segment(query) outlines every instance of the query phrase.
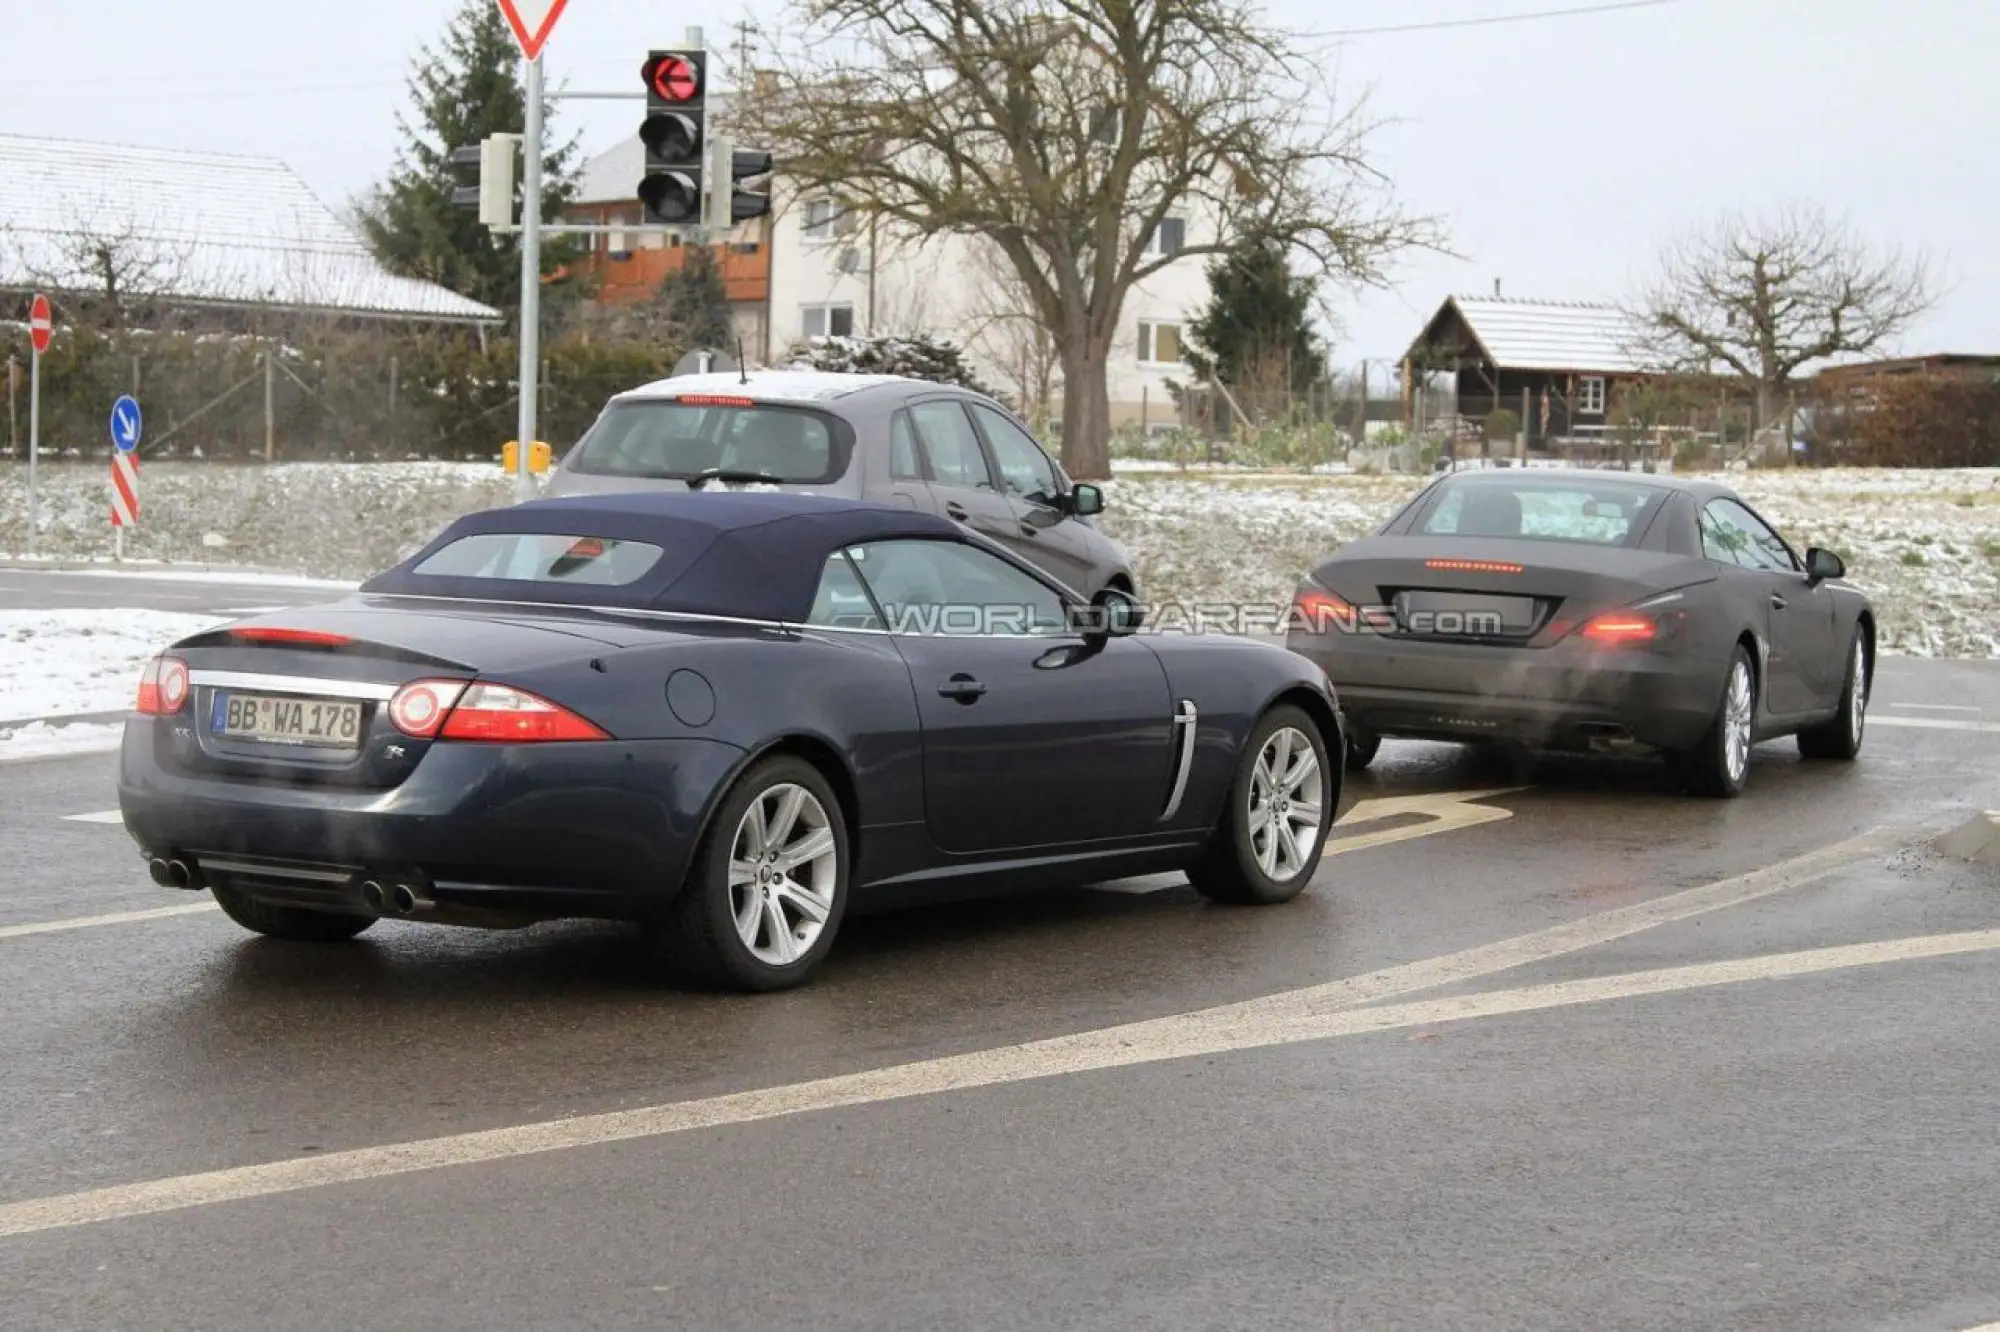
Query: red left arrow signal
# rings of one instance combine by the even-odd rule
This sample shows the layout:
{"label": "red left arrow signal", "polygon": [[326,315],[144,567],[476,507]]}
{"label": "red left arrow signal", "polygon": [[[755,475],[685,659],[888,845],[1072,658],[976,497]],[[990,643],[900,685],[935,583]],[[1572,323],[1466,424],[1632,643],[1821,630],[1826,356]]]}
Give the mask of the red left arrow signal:
{"label": "red left arrow signal", "polygon": [[654,62],[648,75],[648,80],[655,94],[664,101],[678,103],[693,100],[701,91],[699,74],[692,62],[679,55],[664,55]]}

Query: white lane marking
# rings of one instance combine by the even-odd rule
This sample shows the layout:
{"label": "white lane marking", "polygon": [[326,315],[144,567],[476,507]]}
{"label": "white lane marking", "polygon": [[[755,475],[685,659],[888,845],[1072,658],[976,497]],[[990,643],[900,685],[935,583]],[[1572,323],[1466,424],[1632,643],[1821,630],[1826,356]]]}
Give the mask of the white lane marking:
{"label": "white lane marking", "polygon": [[1195,1013],[1157,1031],[1147,1039],[1133,1039],[1117,1028],[711,1098],[444,1136],[27,1200],[0,1207],[0,1238],[341,1184],[780,1118],[805,1113],[1195,1057],[1797,976],[2000,949],[2000,928],[1729,960],[1400,1004],[1246,1023],[1215,1022]]}
{"label": "white lane marking", "polygon": [[2000,722],[1972,722],[1930,718],[1890,716],[1872,714],[1866,719],[1869,726],[1882,726],[1950,730],[1980,733],[2000,733]]}
{"label": "white lane marking", "polygon": [[218,909],[212,901],[168,907],[145,909],[86,917],[61,919],[0,927],[0,940],[110,925],[141,922],[214,911]]}
{"label": "white lane marking", "polygon": [[1329,838],[1324,854],[1339,854],[1470,827],[1511,818],[1514,812],[1503,807],[1468,803],[1529,789],[1524,787],[1436,793],[1358,801],[1335,825],[1340,828],[1406,815],[1423,815],[1426,822],[1351,837]]}
{"label": "white lane marking", "polygon": [[[1504,808],[1466,803],[1531,788],[1517,787],[1488,790],[1431,793],[1359,801],[1335,822],[1336,830],[1398,816],[1423,815],[1426,821],[1373,833],[1327,838],[1322,856],[1331,856],[1484,824],[1513,817],[1513,811]],[[1164,892],[1185,885],[1176,875],[1157,883],[1155,875],[1142,878],[1091,885],[1092,891],[1141,896]]]}
{"label": "white lane marking", "polygon": [[123,822],[121,809],[113,809],[83,814],[63,816],[64,821],[72,821],[86,823],[119,825]]}
{"label": "white lane marking", "polygon": [[1978,707],[1959,705],[1938,705],[1894,702],[1881,705],[1891,708],[1903,710],[1971,713],[1977,715],[1984,710]]}

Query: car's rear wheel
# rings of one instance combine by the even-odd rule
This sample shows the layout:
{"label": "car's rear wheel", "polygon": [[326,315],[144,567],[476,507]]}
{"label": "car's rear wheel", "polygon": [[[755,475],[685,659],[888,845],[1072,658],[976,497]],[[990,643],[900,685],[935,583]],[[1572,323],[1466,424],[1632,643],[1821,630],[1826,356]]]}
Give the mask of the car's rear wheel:
{"label": "car's rear wheel", "polygon": [[211,884],[212,896],[226,915],[243,928],[268,937],[295,942],[326,943],[348,940],[369,929],[375,923],[376,917],[322,911],[261,902],[224,883]]}
{"label": "car's rear wheel", "polygon": [[1300,708],[1281,704],[1261,717],[1244,747],[1218,828],[1201,860],[1188,870],[1189,880],[1202,895],[1216,902],[1247,905],[1277,904],[1295,898],[1308,884],[1319,863],[1335,811],[1340,785],[1330,766],[1326,743],[1316,723]]}
{"label": "car's rear wheel", "polygon": [[1744,789],[1754,737],[1756,697],[1756,676],[1750,656],[1740,643],[1733,650],[1721,698],[1712,724],[1696,747],[1679,758],[1682,774],[1689,787],[1698,794],[1718,798],[1734,798]]}
{"label": "car's rear wheel", "polygon": [[672,962],[699,981],[762,993],[803,983],[831,948],[846,908],[849,867],[848,839],[841,806],[829,783],[808,761],[783,754],[758,763],[738,780],[718,810],[670,921],[664,921],[659,941]]}
{"label": "car's rear wheel", "polygon": [[1360,771],[1366,769],[1376,756],[1381,744],[1380,737],[1364,732],[1354,731],[1348,738],[1344,758],[1344,767],[1349,771]]}
{"label": "car's rear wheel", "polygon": [[1838,714],[1828,722],[1799,731],[1796,738],[1801,755],[1807,758],[1851,761],[1857,757],[1862,744],[1869,687],[1864,640],[1861,630],[1857,628],[1848,654],[1845,680]]}

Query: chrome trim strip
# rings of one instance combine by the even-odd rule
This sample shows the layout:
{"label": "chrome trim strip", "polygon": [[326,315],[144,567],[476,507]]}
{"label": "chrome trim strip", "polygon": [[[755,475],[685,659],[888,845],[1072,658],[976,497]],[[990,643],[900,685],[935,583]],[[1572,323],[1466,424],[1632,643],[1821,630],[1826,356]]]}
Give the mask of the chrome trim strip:
{"label": "chrome trim strip", "polygon": [[285,865],[272,865],[203,856],[198,854],[194,857],[202,869],[280,879],[291,879],[330,883],[345,883],[357,876],[351,873],[309,869]]}
{"label": "chrome trim strip", "polygon": [[189,671],[190,685],[232,688],[267,692],[378,701],[387,701],[396,693],[398,685],[261,673],[212,670]]}
{"label": "chrome trim strip", "polygon": [[1175,780],[1168,803],[1159,821],[1164,822],[1173,818],[1182,802],[1190,773],[1197,731],[1198,712],[1192,699],[1181,699],[1174,720],[1175,725],[1180,734],[1180,749]]}
{"label": "chrome trim strip", "polygon": [[1682,591],[1674,591],[1655,596],[1651,598],[1634,604],[1632,609],[1639,609],[1663,604],[1684,599]]}

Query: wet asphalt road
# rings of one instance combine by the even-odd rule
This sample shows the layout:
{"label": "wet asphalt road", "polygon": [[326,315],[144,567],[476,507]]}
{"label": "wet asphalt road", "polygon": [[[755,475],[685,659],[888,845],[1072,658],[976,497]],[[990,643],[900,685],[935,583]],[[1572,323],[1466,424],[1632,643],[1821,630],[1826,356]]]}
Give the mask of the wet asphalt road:
{"label": "wet asphalt road", "polygon": [[[1647,1328],[1966,1328],[2000,1317],[2000,936],[1947,956],[1898,957],[1899,941],[2000,928],[2000,871],[1939,859],[1923,837],[2000,798],[2000,729],[2000,686],[2000,663],[1885,662],[1865,757],[1851,768],[1801,763],[1790,741],[1761,746],[1743,799],[1708,803],[1674,794],[1651,764],[1590,759],[1513,767],[1445,746],[1392,743],[1347,793],[1348,821],[1308,895],[1278,910],[1214,909],[1171,879],[851,919],[820,982],[754,1000],[677,990],[618,927],[562,924],[492,935],[384,923],[353,944],[313,950],[251,938],[194,897],[153,888],[118,825],[72,820],[114,806],[109,755],[0,765],[0,1325],[10,1328]],[[1120,1055],[1065,1068],[1016,1046],[1382,973],[1379,1028],[1304,1037],[1262,1008],[1217,1050],[1164,1059],[1138,1028]],[[563,1147],[536,1126],[912,1064],[921,1069],[832,1109],[756,1101],[752,1120]],[[326,1185],[242,1198],[209,1171],[419,1142],[411,1172],[359,1166]],[[1024,1065],[988,1085],[919,1095],[922,1061],[967,1054]],[[156,1213],[117,1193],[100,1221],[79,1193],[164,1180]],[[440,1164],[474,1130],[500,1130],[497,1160]],[[1801,954],[1761,979],[1718,984],[1733,959]],[[1658,968],[1684,968],[1647,993],[1575,998]],[[1750,877],[1806,856],[1797,875]],[[1451,827],[1474,807],[1508,815]]]}

